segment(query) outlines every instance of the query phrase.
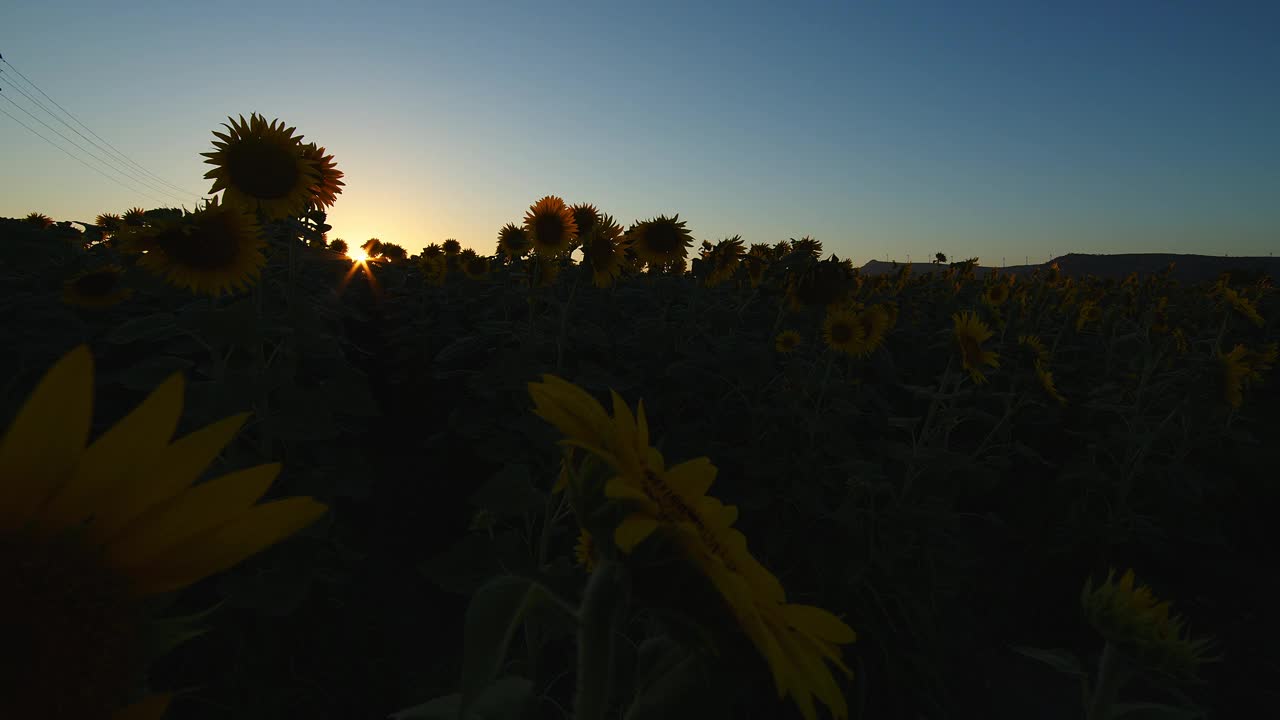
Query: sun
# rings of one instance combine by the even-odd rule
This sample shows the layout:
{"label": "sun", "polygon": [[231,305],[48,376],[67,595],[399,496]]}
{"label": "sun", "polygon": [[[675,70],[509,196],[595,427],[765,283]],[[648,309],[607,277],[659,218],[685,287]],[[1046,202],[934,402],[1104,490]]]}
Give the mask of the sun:
{"label": "sun", "polygon": [[355,264],[365,264],[369,259],[367,252],[363,248],[357,247],[352,247],[346,252],[346,256]]}

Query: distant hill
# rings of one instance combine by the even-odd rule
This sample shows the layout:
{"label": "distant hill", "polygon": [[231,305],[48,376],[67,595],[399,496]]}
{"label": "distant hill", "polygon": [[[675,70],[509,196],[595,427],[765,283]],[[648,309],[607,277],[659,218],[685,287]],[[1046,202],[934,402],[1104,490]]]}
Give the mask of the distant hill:
{"label": "distant hill", "polygon": [[[1172,277],[1181,282],[1192,283],[1215,280],[1222,272],[1230,272],[1237,276],[1263,273],[1280,279],[1280,257],[1229,257],[1186,254],[1158,253],[1101,255],[1071,253],[1038,265],[1024,265],[995,268],[980,266],[974,268],[980,277],[994,270],[1010,274],[1029,274],[1036,269],[1057,262],[1063,275],[1074,276],[1094,275],[1101,278],[1122,279],[1133,271],[1143,275],[1165,271],[1171,261],[1175,264]],[[896,272],[901,265],[872,259],[862,266],[861,273],[865,275],[878,275]],[[919,273],[946,268],[932,263],[914,263],[913,271]]]}

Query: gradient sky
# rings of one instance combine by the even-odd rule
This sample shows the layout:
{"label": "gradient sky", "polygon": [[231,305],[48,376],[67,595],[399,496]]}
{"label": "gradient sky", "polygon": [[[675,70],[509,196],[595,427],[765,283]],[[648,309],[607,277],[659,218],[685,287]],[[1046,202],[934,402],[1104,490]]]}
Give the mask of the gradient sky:
{"label": "gradient sky", "polygon": [[[229,115],[278,117],[334,154],[348,185],[330,214],[331,238],[391,240],[411,250],[451,237],[483,253],[493,253],[498,230],[544,194],[595,204],[623,223],[678,211],[698,241],[740,234],[748,242],[771,242],[809,233],[840,257],[926,260],[938,251],[995,265],[1076,252],[1171,252],[1264,256],[1280,249],[1280,3],[1070,2],[613,3],[609,2],[170,2],[13,2],[0,9],[0,82],[0,96],[10,98],[91,151],[98,152],[14,90],[22,88],[56,110],[12,72],[15,68],[129,158],[184,190],[188,209],[210,186],[202,156]],[[0,114],[0,217],[41,211],[59,220],[90,220],[99,212],[183,204],[153,191],[149,199],[91,171]],[[96,162],[1,98],[0,108],[97,166]]]}

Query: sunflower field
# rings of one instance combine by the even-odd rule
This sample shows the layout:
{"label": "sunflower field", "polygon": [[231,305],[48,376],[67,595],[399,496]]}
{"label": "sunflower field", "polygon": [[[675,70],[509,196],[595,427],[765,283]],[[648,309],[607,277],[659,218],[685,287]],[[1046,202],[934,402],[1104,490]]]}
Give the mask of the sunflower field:
{"label": "sunflower field", "polygon": [[1245,717],[1280,705],[1279,620],[1262,605],[1280,592],[1274,569],[1280,513],[1280,393],[1271,371],[1280,354],[1280,301],[1266,274],[1225,273],[1212,282],[1183,282],[1176,270],[1117,278],[1068,275],[1052,264],[1024,274],[987,271],[975,259],[864,274],[809,237],[747,246],[740,237],[698,242],[676,212],[624,225],[593,205],[549,195],[513,212],[488,255],[448,238],[413,254],[394,241],[329,239],[326,215],[345,187],[333,156],[278,120],[231,118],[206,154],[214,198],[194,210],[161,208],[58,222],[39,213],[0,221],[0,423],[1,718],[348,719],[1137,718]]}

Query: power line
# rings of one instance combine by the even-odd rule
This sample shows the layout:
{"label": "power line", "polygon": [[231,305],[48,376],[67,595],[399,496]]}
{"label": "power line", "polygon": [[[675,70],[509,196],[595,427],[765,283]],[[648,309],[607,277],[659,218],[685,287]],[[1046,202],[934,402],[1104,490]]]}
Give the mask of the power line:
{"label": "power line", "polygon": [[184,197],[194,194],[198,196],[201,194],[190,193],[190,191],[177,186],[152,173],[142,166],[125,155],[83,123],[74,115],[64,108],[30,80],[7,60],[0,53],[0,61],[7,65],[34,89],[65,113],[69,117],[96,138],[106,144],[120,158],[124,161],[136,167],[142,172],[150,176],[160,183],[180,192]]}
{"label": "power line", "polygon": [[[97,168],[85,162],[80,158],[70,153],[60,146],[46,138],[38,132],[1,108],[0,112],[9,117],[19,124],[50,144],[63,152],[73,159],[77,161],[111,181],[120,184],[119,181],[107,175]],[[133,192],[139,192],[131,188],[126,188]],[[157,199],[145,193],[140,193],[142,194]],[[166,201],[160,200],[162,203]]]}
{"label": "power line", "polygon": [[[187,195],[177,195],[167,190],[163,187],[158,187],[155,182],[140,176],[127,167],[122,168],[115,165],[85,149],[81,148],[97,160],[123,174],[127,174],[133,180],[152,190],[169,196],[179,200],[186,199]],[[51,111],[19,86],[11,86],[37,106],[87,142],[110,156],[107,150],[98,145],[71,126]],[[118,161],[118,158],[111,157],[111,161]]]}
{"label": "power line", "polygon": [[[15,102],[7,95],[0,93],[0,98],[2,98],[9,102],[35,120],[65,140],[96,159],[98,158],[73,141],[68,138],[56,129],[52,127],[23,107]],[[131,192],[138,192],[166,204],[172,201],[161,198],[158,198],[138,189],[125,185]],[[128,177],[111,167],[110,165],[99,159],[106,167],[118,173],[123,177]]]}

